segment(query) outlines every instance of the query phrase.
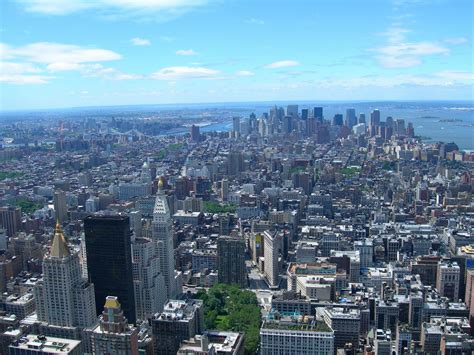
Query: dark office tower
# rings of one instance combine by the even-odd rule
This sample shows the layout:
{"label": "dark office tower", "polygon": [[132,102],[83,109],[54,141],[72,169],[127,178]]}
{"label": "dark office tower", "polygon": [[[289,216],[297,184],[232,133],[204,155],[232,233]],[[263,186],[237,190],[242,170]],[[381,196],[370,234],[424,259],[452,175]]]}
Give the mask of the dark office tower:
{"label": "dark office tower", "polygon": [[409,122],[407,128],[407,133],[406,131],[407,137],[412,138],[416,135],[415,134],[413,123]]}
{"label": "dark office tower", "polygon": [[9,206],[5,207],[0,207],[0,227],[6,229],[7,235],[11,238],[15,236],[21,225],[21,209],[18,207]]}
{"label": "dark office tower", "polygon": [[245,242],[242,238],[236,237],[222,236],[218,238],[217,247],[217,254],[218,258],[217,262],[218,272],[218,282],[228,284],[236,284],[244,288],[247,287],[247,278],[245,262]]}
{"label": "dark office tower", "polygon": [[288,134],[291,133],[292,129],[292,116],[290,116],[286,115],[288,116],[284,116],[282,124],[282,133]]}
{"label": "dark office tower", "polygon": [[358,124],[359,122],[359,124],[364,123],[365,125],[366,121],[366,117],[365,114],[361,113],[359,116]]}
{"label": "dark office tower", "polygon": [[309,110],[307,109],[302,109],[301,112],[301,119],[303,120],[307,120],[309,116]]}
{"label": "dark office tower", "polygon": [[286,114],[287,116],[291,116],[293,118],[298,118],[298,114],[299,108],[298,110],[298,105],[288,105],[287,107]]}
{"label": "dark office tower", "polygon": [[316,131],[317,121],[318,123],[317,118],[310,116],[307,121],[306,126],[306,134],[309,136],[313,135]]}
{"label": "dark office tower", "polygon": [[191,141],[194,142],[199,142],[200,140],[200,130],[199,126],[193,125],[191,127]]}
{"label": "dark office tower", "polygon": [[321,107],[314,107],[313,112],[313,117],[316,118],[317,121],[322,122],[323,120],[323,108]]}
{"label": "dark office tower", "polygon": [[378,109],[374,109],[371,114],[369,128],[370,136],[375,136],[377,132],[377,128],[376,127],[380,125],[380,112]]}
{"label": "dark office tower", "polygon": [[236,138],[237,137],[240,135],[240,117],[233,117],[233,132]]}
{"label": "dark office tower", "polygon": [[341,114],[337,114],[335,115],[334,116],[333,121],[333,125],[336,126],[342,126],[343,124],[343,115]]}
{"label": "dark office tower", "polygon": [[232,151],[228,153],[227,165],[228,175],[239,175],[243,170],[243,156],[241,152],[236,151]]}
{"label": "dark office tower", "polygon": [[357,122],[356,113],[354,108],[350,108],[346,110],[346,121],[345,123],[351,130],[353,126],[357,124]]}
{"label": "dark office tower", "polygon": [[89,279],[95,286],[95,292],[96,308],[99,313],[103,306],[103,301],[108,296],[116,296],[121,302],[124,313],[130,323],[136,323],[134,288],[132,270],[131,239],[130,225],[128,216],[118,215],[110,216],[90,216],[85,218],[84,223],[85,238],[86,244],[87,266]]}
{"label": "dark office tower", "polygon": [[390,116],[388,116],[386,120],[386,127],[388,127],[393,128],[394,124],[394,121],[392,117]]}

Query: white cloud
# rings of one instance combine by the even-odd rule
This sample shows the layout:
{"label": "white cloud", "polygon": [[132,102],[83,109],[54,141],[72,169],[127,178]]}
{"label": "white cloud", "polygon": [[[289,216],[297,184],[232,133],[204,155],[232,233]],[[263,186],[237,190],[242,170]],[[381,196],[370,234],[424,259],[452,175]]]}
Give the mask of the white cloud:
{"label": "white cloud", "polygon": [[198,53],[192,49],[180,49],[182,50],[177,50],[176,53],[177,55],[186,56],[193,56],[198,55]]}
{"label": "white cloud", "polygon": [[182,80],[189,79],[206,78],[204,79],[216,78],[219,73],[219,71],[201,67],[172,66],[163,68],[156,72],[151,75],[151,78],[158,80]]}
{"label": "white cloud", "polygon": [[84,77],[97,77],[108,80],[128,80],[141,78],[142,76],[123,73],[114,68],[104,66],[100,62],[114,61],[120,59],[120,55],[110,50],[82,47],[76,45],[42,42],[38,42],[19,47],[12,47],[5,44],[0,44],[0,53],[3,58],[8,58],[8,62],[2,62],[0,66],[1,80],[10,83],[33,84],[43,84],[55,78],[54,76],[46,75],[31,75],[39,73],[78,72]]}
{"label": "white cloud", "polygon": [[406,68],[415,66],[421,64],[423,57],[435,55],[448,55],[451,51],[449,49],[437,43],[424,41],[418,42],[410,42],[406,41],[406,34],[411,32],[410,30],[399,26],[393,26],[393,25],[384,32],[379,34],[387,38],[387,44],[371,50],[376,53],[377,53],[375,57],[381,66],[388,68]]}
{"label": "white cloud", "polygon": [[446,79],[455,81],[466,82],[474,82],[474,73],[472,72],[458,71],[443,71],[435,73],[435,76]]}
{"label": "white cloud", "polygon": [[241,77],[246,77],[252,76],[256,75],[252,72],[247,70],[240,70],[235,73],[235,75]]}
{"label": "white cloud", "polygon": [[16,0],[19,4],[23,5],[26,11],[51,15],[65,15],[86,10],[99,10],[103,13],[110,13],[114,14],[119,11],[126,12],[133,15],[130,11],[135,12],[155,12],[166,11],[170,13],[174,13],[195,7],[205,5],[208,0],[66,0]]}
{"label": "white cloud", "polygon": [[136,37],[130,40],[133,45],[138,46],[149,46],[151,45],[151,41],[147,39]]}
{"label": "white cloud", "polygon": [[290,60],[281,60],[283,61],[279,61],[271,63],[265,66],[265,68],[271,69],[275,69],[289,67],[298,66],[300,63],[298,61]]}
{"label": "white cloud", "polygon": [[263,25],[266,23],[263,20],[255,18],[252,17],[247,20],[246,19],[246,23],[261,25]]}
{"label": "white cloud", "polygon": [[70,63],[68,64],[93,62],[112,61],[121,59],[121,55],[112,51],[104,49],[90,48],[67,44],[44,42],[38,42],[19,47],[13,48],[5,44],[1,50],[3,58],[22,58],[27,61],[31,62],[48,64],[55,63]]}
{"label": "white cloud", "polygon": [[468,39],[464,37],[456,37],[452,38],[448,38],[444,40],[444,42],[453,45],[458,45],[463,44],[468,42]]}

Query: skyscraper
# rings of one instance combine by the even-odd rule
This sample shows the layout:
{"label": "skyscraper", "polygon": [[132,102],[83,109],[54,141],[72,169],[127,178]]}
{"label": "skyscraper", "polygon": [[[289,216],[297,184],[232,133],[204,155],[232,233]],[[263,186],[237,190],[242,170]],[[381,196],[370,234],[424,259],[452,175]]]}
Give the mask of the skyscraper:
{"label": "skyscraper", "polygon": [[158,254],[158,250],[159,246],[157,242],[147,238],[136,238],[132,245],[133,271],[133,275],[135,291],[135,306],[137,319],[146,320],[162,310],[167,297],[164,277],[160,272],[160,262]]}
{"label": "skyscraper", "polygon": [[234,117],[233,118],[233,132],[236,138],[237,137],[240,135],[240,117],[236,116]]}
{"label": "skyscraper", "polygon": [[322,122],[323,120],[323,107],[314,107],[313,110],[313,117],[316,118],[317,121]]}
{"label": "skyscraper", "polygon": [[342,126],[343,124],[343,115],[341,114],[336,114],[335,116],[334,114],[333,123],[331,123],[335,126]]}
{"label": "skyscraper", "polygon": [[129,325],[117,297],[113,296],[107,296],[99,324],[95,329],[88,332],[90,339],[92,352],[94,355],[107,354],[138,355],[138,328]]}
{"label": "skyscraper", "polygon": [[131,323],[135,323],[136,319],[134,289],[132,267],[131,242],[131,233],[129,223],[129,217],[122,215],[98,215],[86,217],[84,221],[84,226],[86,245],[87,263],[89,280],[96,285],[95,290],[96,306],[97,310],[102,309],[104,299],[108,296],[117,296],[121,301],[122,307],[127,318]]}
{"label": "skyscraper", "polygon": [[283,242],[282,238],[282,234],[277,231],[269,230],[264,232],[264,261],[265,259],[264,274],[266,279],[270,287],[277,287],[279,284],[279,262],[278,260],[282,250],[282,246]]}
{"label": "skyscraper", "polygon": [[176,295],[176,286],[174,265],[175,267],[173,237],[172,220],[167,199],[162,190],[163,186],[163,181],[161,178],[158,184],[158,191],[155,202],[152,224],[152,239],[156,242],[158,242],[158,252],[160,264],[160,270],[163,275],[165,280],[166,292],[167,298],[174,298]]}
{"label": "skyscraper", "polygon": [[286,114],[287,116],[291,116],[293,118],[298,118],[298,105],[288,105],[287,107]]}
{"label": "skyscraper", "polygon": [[353,126],[357,124],[357,120],[356,113],[354,108],[350,108],[346,110],[346,121],[345,123],[351,130]]}
{"label": "skyscraper", "polygon": [[200,127],[195,125],[192,125],[190,131],[191,137],[191,141],[194,142],[199,142],[200,140]]}
{"label": "skyscraper", "polygon": [[64,235],[58,222],[56,226],[49,254],[45,256],[42,266],[43,270],[43,280],[37,283],[34,290],[36,302],[38,321],[48,323],[49,327],[66,328],[83,328],[93,326],[96,322],[96,310],[94,298],[94,286],[82,279],[82,272],[79,260],[79,255],[69,251]]}
{"label": "skyscraper", "polygon": [[222,236],[218,238],[217,247],[217,254],[218,258],[217,262],[218,274],[218,279],[219,283],[232,284],[236,284],[244,288],[247,287],[247,278],[245,262],[245,241],[239,237]]}
{"label": "skyscraper", "polygon": [[66,195],[64,191],[60,189],[54,192],[54,196],[53,199],[55,215],[57,220],[61,223],[63,223],[67,218],[67,208]]}
{"label": "skyscraper", "polygon": [[9,206],[5,207],[0,207],[0,227],[3,227],[6,231],[7,235],[10,237],[14,237],[20,228],[21,224],[21,209],[18,207]]}

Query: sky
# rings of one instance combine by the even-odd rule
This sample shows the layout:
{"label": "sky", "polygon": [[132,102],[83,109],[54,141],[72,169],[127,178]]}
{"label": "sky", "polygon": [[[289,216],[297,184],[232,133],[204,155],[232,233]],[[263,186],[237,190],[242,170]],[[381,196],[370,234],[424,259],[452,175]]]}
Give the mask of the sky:
{"label": "sky", "polygon": [[189,0],[0,0],[0,110],[43,109],[47,108],[140,104],[227,102],[254,101],[329,100],[473,100],[473,0]]}

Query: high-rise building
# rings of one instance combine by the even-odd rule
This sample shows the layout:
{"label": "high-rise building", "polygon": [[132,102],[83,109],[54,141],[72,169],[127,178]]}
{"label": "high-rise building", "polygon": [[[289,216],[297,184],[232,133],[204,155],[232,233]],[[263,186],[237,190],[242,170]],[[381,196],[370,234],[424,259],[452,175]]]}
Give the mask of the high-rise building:
{"label": "high-rise building", "polygon": [[287,106],[286,115],[296,119],[297,117],[298,119],[298,105],[289,105]]}
{"label": "high-rise building", "polygon": [[458,301],[459,297],[460,268],[456,262],[449,262],[439,261],[438,266],[436,288],[439,292],[440,296],[445,297],[452,301]]}
{"label": "high-rise building", "polygon": [[229,175],[239,175],[243,170],[243,157],[242,152],[238,151],[232,151],[228,153],[227,164],[227,170]]}
{"label": "high-rise building", "polygon": [[108,296],[114,296],[120,299],[125,316],[131,323],[135,323],[136,319],[134,289],[132,260],[131,235],[129,217],[122,215],[96,215],[86,217],[84,221],[84,227],[86,244],[87,264],[89,279],[95,286],[96,309],[102,309],[103,305],[103,300]]}
{"label": "high-rise building", "polygon": [[333,120],[332,125],[337,126],[342,126],[343,124],[343,115],[341,114],[335,114],[333,118]]}
{"label": "high-rise building", "polygon": [[293,121],[293,117],[289,115],[285,115],[283,118],[282,123],[282,133],[287,134],[291,133],[293,129],[293,124],[292,126]]}
{"label": "high-rise building", "polygon": [[154,316],[151,320],[151,324],[155,355],[176,355],[180,347],[182,341],[187,340],[204,331],[204,324],[203,305],[201,300],[168,300],[162,312]]}
{"label": "high-rise building", "polygon": [[222,236],[218,238],[217,245],[217,252],[218,258],[217,262],[218,278],[219,283],[232,284],[236,284],[243,288],[247,287],[247,277],[245,261],[245,241],[239,237]]}
{"label": "high-rise building", "polygon": [[317,121],[322,122],[323,120],[323,107],[314,107],[313,110],[313,117],[316,118]]}
{"label": "high-rise building", "polygon": [[135,307],[137,319],[146,320],[150,318],[156,313],[161,311],[167,298],[165,280],[163,276],[160,272],[160,262],[158,252],[158,242],[152,240],[147,238],[136,238],[132,244],[133,275],[135,294]]}
{"label": "high-rise building", "polygon": [[233,132],[236,138],[237,137],[240,135],[240,117],[236,116],[234,116],[232,121],[233,123]]}
{"label": "high-rise building", "polygon": [[93,329],[87,332],[90,340],[90,347],[93,355],[108,354],[138,355],[138,328],[129,325],[117,297],[113,296],[107,296],[99,324]]}
{"label": "high-rise building", "polygon": [[380,112],[378,109],[374,109],[376,110],[373,110],[370,116],[369,129],[370,136],[375,136],[377,132],[377,128],[380,124]]}
{"label": "high-rise building", "polygon": [[199,142],[201,137],[200,136],[200,127],[195,125],[192,125],[190,130],[191,140],[193,142]]}
{"label": "high-rise building", "polygon": [[229,183],[228,179],[223,179],[221,182],[221,197],[222,201],[227,201],[229,192]]}
{"label": "high-rise building", "polygon": [[309,109],[305,108],[301,110],[301,119],[305,121],[308,119],[309,115]]}
{"label": "high-rise building", "polygon": [[17,232],[21,226],[21,209],[18,207],[8,206],[0,207],[0,226],[6,230],[7,236],[11,237],[15,236]]}
{"label": "high-rise building", "polygon": [[263,233],[264,245],[264,258],[265,262],[264,267],[264,274],[267,281],[270,287],[277,287],[279,284],[279,258],[282,253],[283,248],[283,244],[282,235],[279,231],[275,230],[268,230]]}
{"label": "high-rise building", "polygon": [[348,108],[346,111],[345,125],[352,129],[353,126],[357,124],[357,120],[356,113],[354,108]]}
{"label": "high-rise building", "polygon": [[94,298],[94,286],[82,279],[82,272],[79,260],[79,255],[76,253],[71,253],[68,248],[65,237],[58,222],[56,226],[49,254],[45,256],[42,264],[43,272],[43,279],[35,285],[34,289],[38,321],[47,323],[49,327],[66,328],[84,328],[92,326],[96,323],[96,308]]}
{"label": "high-rise building", "polygon": [[341,349],[346,343],[350,343],[355,346],[358,346],[360,336],[361,320],[360,309],[351,309],[340,307],[328,308],[330,307],[317,307],[317,313],[334,332],[334,346]]}
{"label": "high-rise building", "polygon": [[66,194],[63,190],[59,189],[54,192],[54,196],[53,199],[55,215],[57,220],[61,223],[62,223],[67,220],[67,209],[68,211],[67,205]]}
{"label": "high-rise building", "polygon": [[158,184],[158,191],[155,202],[152,224],[152,239],[158,243],[158,253],[160,264],[160,271],[165,279],[166,292],[167,298],[175,298],[177,291],[175,268],[173,233],[172,219],[167,199],[162,190],[163,186],[163,181],[161,178]]}

